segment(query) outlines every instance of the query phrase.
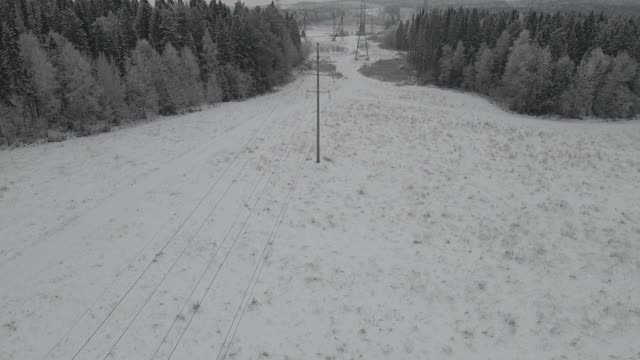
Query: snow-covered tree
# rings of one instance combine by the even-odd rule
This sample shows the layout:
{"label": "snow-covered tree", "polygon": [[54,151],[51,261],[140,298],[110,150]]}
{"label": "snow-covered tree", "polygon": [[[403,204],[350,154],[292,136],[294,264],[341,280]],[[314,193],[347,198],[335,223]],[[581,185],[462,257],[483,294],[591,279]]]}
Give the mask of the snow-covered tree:
{"label": "snow-covered tree", "polygon": [[632,117],[634,114],[633,110],[637,102],[637,95],[633,91],[638,72],[638,62],[629,56],[626,52],[622,52],[611,61],[610,69],[602,86],[596,93],[593,106],[594,114],[599,117],[626,118]]}
{"label": "snow-covered tree", "polygon": [[159,109],[158,101],[157,84],[156,78],[160,72],[160,58],[153,47],[146,40],[139,40],[129,59],[127,66],[127,73],[125,81],[126,85],[126,100],[132,115],[138,118],[148,118],[153,116],[158,113]]}
{"label": "snow-covered tree", "polygon": [[221,101],[223,97],[221,88],[220,87],[217,76],[212,72],[208,77],[205,86],[205,102],[211,105],[213,105]]}
{"label": "snow-covered tree", "polygon": [[135,23],[135,27],[138,39],[142,39],[149,40],[150,33],[151,27],[151,19],[153,10],[151,6],[147,0],[141,0],[139,4],[136,16]]}
{"label": "snow-covered tree", "polygon": [[205,102],[212,105],[221,101],[222,101],[223,96],[218,74],[220,69],[217,52],[217,48],[212,40],[208,30],[205,30],[205,33],[203,37],[203,49],[202,53],[201,76],[205,84]]}
{"label": "snow-covered tree", "polygon": [[183,54],[179,55],[175,48],[169,42],[165,47],[162,56],[162,70],[163,86],[159,92],[161,109],[162,113],[176,113],[192,109],[202,104],[204,97],[204,92],[197,62],[194,56],[188,48],[183,48]]}
{"label": "snow-covered tree", "polygon": [[572,86],[562,95],[561,106],[564,115],[575,117],[593,116],[593,105],[597,93],[602,88],[608,72],[611,60],[608,56],[603,53],[601,49],[597,48],[582,60],[579,66]]}
{"label": "snow-covered tree", "polygon": [[183,91],[187,98],[187,109],[194,109],[200,106],[204,101],[204,90],[197,61],[195,57],[189,48],[184,48],[181,58],[182,66],[178,69],[181,74],[181,82],[183,89]]}
{"label": "snow-covered tree", "polygon": [[549,94],[550,98],[554,103],[552,109],[558,113],[562,113],[562,109],[561,98],[562,94],[568,90],[574,78],[575,66],[573,62],[567,54],[556,61],[553,68],[552,83]]}
{"label": "snow-covered tree", "polygon": [[163,49],[162,58],[162,69],[160,74],[162,79],[161,84],[158,89],[160,109],[161,114],[174,114],[181,110],[186,108],[188,104],[188,97],[182,92],[183,88],[182,82],[180,78],[180,69],[182,62],[179,55],[171,43],[167,43]]}
{"label": "snow-covered tree", "polygon": [[20,43],[21,55],[30,84],[33,88],[37,101],[38,117],[48,117],[53,119],[53,115],[59,114],[60,110],[60,102],[56,95],[56,91],[58,86],[55,76],[55,69],[48,57],[47,53],[41,46],[38,39],[34,35],[28,34],[22,34],[20,37]]}
{"label": "snow-covered tree", "polygon": [[463,74],[463,80],[462,87],[466,90],[472,91],[475,90],[476,82],[476,74],[475,67],[473,63],[471,63],[464,67]]}
{"label": "snow-covered tree", "polygon": [[505,69],[507,63],[509,59],[509,55],[513,44],[513,39],[509,31],[504,30],[498,39],[495,47],[493,51],[494,57],[493,77],[496,79],[502,79]]}
{"label": "snow-covered tree", "polygon": [[440,72],[438,80],[439,84],[446,86],[450,86],[451,84],[452,71],[453,49],[449,45],[445,45],[442,50],[442,55],[440,59],[440,63],[439,66]]}
{"label": "snow-covered tree", "polygon": [[98,101],[100,108],[100,118],[107,121],[111,124],[119,124],[128,117],[128,111],[125,100],[126,95],[126,91],[124,83],[121,79],[119,72],[116,66],[106,58],[105,54],[100,54],[95,63],[96,82],[100,90]]}
{"label": "snow-covered tree", "polygon": [[465,57],[465,46],[463,42],[459,41],[453,54],[451,62],[451,86],[456,87],[460,87],[464,79]]}
{"label": "snow-covered tree", "polygon": [[493,83],[493,75],[492,71],[494,67],[494,58],[492,50],[485,44],[482,44],[480,48],[478,58],[475,63],[475,90],[483,94],[489,94]]}
{"label": "snow-covered tree", "polygon": [[250,9],[240,2],[231,7],[219,2],[195,0],[190,2],[161,0],[110,1],[0,0],[0,102],[2,106],[3,122],[0,137],[13,139],[42,136],[27,134],[37,127],[30,122],[46,117],[48,124],[42,128],[60,127],[83,132],[93,126],[92,122],[104,120],[116,122],[126,117],[143,118],[158,113],[174,113],[196,109],[203,103],[243,98],[266,91],[289,78],[291,68],[301,61],[300,33],[294,16],[272,6]]}
{"label": "snow-covered tree", "polygon": [[87,131],[92,122],[95,120],[99,111],[98,100],[99,89],[97,87],[90,63],[87,60],[71,43],[66,43],[61,50],[57,61],[62,97],[62,115],[67,121],[67,125],[70,129],[83,131]]}
{"label": "snow-covered tree", "polygon": [[530,113],[539,113],[543,111],[549,106],[548,99],[549,89],[551,85],[552,69],[552,57],[549,49],[542,49],[539,45],[531,43],[529,31],[523,30],[518,39],[514,44],[502,78],[503,88],[503,95],[509,106],[512,110]]}

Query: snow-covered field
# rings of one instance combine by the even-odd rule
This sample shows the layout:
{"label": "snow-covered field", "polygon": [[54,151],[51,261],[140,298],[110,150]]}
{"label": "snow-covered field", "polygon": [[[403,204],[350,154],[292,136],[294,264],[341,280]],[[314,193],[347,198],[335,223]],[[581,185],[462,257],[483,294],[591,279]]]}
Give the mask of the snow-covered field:
{"label": "snow-covered field", "polygon": [[[332,91],[330,100],[323,94],[322,164],[314,164],[315,98],[304,96],[316,79],[302,78],[269,95],[96,136],[0,152],[0,359],[377,359],[640,359],[640,122],[606,123],[551,121],[510,114],[476,96],[425,87],[397,86],[362,77],[351,53],[328,53],[344,79],[322,78],[323,87]],[[393,57],[391,52],[372,48],[373,59]],[[356,39],[348,37],[342,45],[352,48]]]}

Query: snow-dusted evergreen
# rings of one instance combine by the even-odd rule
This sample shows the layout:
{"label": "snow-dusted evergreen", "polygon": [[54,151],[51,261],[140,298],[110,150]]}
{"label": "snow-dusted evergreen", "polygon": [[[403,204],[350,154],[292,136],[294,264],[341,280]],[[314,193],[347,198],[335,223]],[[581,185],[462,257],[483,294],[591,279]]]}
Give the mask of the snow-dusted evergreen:
{"label": "snow-dusted evergreen", "polygon": [[113,2],[93,0],[0,0],[0,121],[0,144],[30,141],[47,136],[47,130],[71,131],[81,134],[103,131],[122,122],[198,110],[202,105],[245,98],[265,92],[289,79],[291,67],[301,62],[301,43],[296,22],[293,17],[271,6],[250,9],[239,3],[232,8],[221,3],[192,0],[188,3],[161,0],[152,5],[146,0],[128,0]]}
{"label": "snow-dusted evergreen", "polygon": [[385,38],[386,46],[409,51],[409,60],[416,67],[422,81],[447,87],[462,88],[491,96],[503,102],[512,110],[528,114],[544,114],[555,113],[570,117],[630,118],[640,114],[640,19],[632,16],[607,16],[603,14],[556,13],[507,11],[491,12],[484,10],[459,8],[420,13],[410,21],[398,24]]}

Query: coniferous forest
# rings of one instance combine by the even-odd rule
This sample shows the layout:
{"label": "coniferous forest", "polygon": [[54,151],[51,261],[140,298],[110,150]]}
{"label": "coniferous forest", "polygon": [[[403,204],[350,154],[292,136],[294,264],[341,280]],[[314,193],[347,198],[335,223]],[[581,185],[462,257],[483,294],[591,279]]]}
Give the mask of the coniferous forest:
{"label": "coniferous forest", "polygon": [[476,9],[451,9],[420,13],[409,21],[402,22],[385,37],[386,46],[408,51],[408,60],[417,70],[419,78],[425,83],[477,92],[492,97],[516,112],[535,115],[556,114],[573,118],[597,117],[604,118],[631,118],[640,114],[640,18],[588,13],[556,13],[508,11],[493,12]]}
{"label": "coniferous forest", "polygon": [[250,9],[239,2],[233,7],[212,1],[209,5],[203,0],[191,0],[187,5],[181,0],[156,0],[153,6],[146,0],[0,0],[0,143],[27,142],[46,137],[53,132],[71,132],[83,134],[107,130],[110,126],[155,116],[193,111],[205,104],[241,99],[265,92],[289,79],[292,67],[302,61],[302,46],[296,19],[272,5]]}

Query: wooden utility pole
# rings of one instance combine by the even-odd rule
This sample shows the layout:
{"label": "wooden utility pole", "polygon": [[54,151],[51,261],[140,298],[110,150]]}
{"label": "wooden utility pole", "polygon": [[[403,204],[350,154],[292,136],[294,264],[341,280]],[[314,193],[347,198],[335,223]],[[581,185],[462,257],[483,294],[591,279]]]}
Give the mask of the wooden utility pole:
{"label": "wooden utility pole", "polygon": [[307,90],[307,95],[310,93],[316,93],[316,162],[320,163],[320,93],[326,93],[330,95],[330,91],[320,91],[320,76],[330,76],[335,78],[334,74],[329,75],[327,74],[321,74],[320,69],[321,61],[326,61],[330,59],[328,58],[320,59],[320,53],[319,42],[316,45],[317,56],[316,57],[316,72],[302,73],[303,76],[316,76],[316,90]]}
{"label": "wooden utility pole", "polygon": [[317,97],[317,137],[316,141],[317,153],[317,163],[320,163],[320,60],[319,43],[317,43],[317,89],[316,93]]}

